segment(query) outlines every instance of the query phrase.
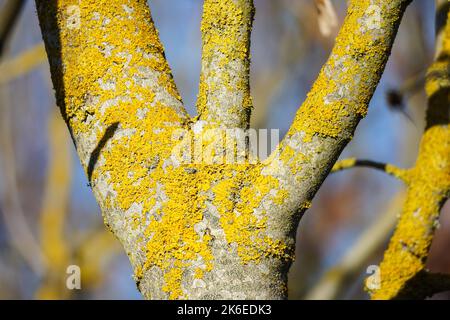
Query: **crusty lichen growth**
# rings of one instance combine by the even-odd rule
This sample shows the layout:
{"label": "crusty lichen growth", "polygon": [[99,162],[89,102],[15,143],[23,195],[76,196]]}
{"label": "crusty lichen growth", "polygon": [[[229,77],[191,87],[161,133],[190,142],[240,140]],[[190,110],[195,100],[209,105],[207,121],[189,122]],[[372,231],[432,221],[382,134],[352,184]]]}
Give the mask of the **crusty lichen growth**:
{"label": "crusty lichen growth", "polygon": [[310,91],[306,100],[299,110],[289,134],[290,135],[302,130],[305,134],[304,140],[309,141],[315,135],[327,137],[350,139],[357,121],[366,115],[369,102],[387,61],[391,48],[392,35],[396,30],[407,1],[356,0],[351,2],[346,18],[330,57]]}
{"label": "crusty lichen growth", "polygon": [[[242,264],[259,264],[263,260],[274,258],[287,263],[292,260],[293,239],[279,233],[271,236],[266,208],[280,207],[286,194],[274,177],[263,175],[261,163],[225,164],[212,160],[210,165],[185,164],[172,152],[183,138],[192,134],[192,125],[183,108],[145,1],[83,1],[77,9],[72,9],[79,1],[66,1],[56,2],[36,1],[49,57],[59,105],[71,131],[83,165],[87,172],[107,224],[123,244],[135,269],[135,278],[139,286],[144,276],[159,270],[163,278],[163,285],[154,292],[141,287],[146,297],[191,298],[189,281],[198,282],[205,274],[222,268],[219,263],[222,256],[237,256]],[[219,143],[214,135],[206,137],[209,127],[194,133],[192,142],[199,141],[209,148]],[[229,2],[229,14],[235,14],[240,23],[250,26],[252,17],[251,7],[243,18],[240,6],[235,7]],[[222,48],[229,51],[231,60],[237,52],[243,56],[248,49],[232,48],[232,43]],[[68,26],[68,12],[76,14],[80,28]],[[224,253],[213,255],[214,247],[223,247]],[[110,127],[117,127],[111,136],[107,134]],[[280,286],[280,295],[285,294],[285,288]],[[216,10],[213,4],[206,4],[212,10]],[[216,224],[214,214],[220,216]],[[243,105],[237,103],[236,110]],[[229,62],[221,61],[227,67]],[[219,41],[212,36],[211,41]]]}
{"label": "crusty lichen growth", "polygon": [[409,178],[409,170],[396,167],[396,166],[389,164],[382,163],[369,160],[361,160],[354,158],[348,158],[336,162],[333,166],[331,171],[332,173],[349,169],[356,167],[367,167],[383,171],[388,174],[408,184]]}
{"label": "crusty lichen growth", "polygon": [[400,220],[380,266],[381,288],[372,292],[372,299],[415,298],[425,298],[419,295],[421,291],[414,287],[415,278],[420,278],[425,269],[425,265],[435,230],[438,226],[439,213],[444,203],[450,197],[450,127],[449,123],[450,99],[450,12],[442,45],[436,60],[428,70],[426,85],[426,91],[428,96],[427,127],[422,138],[416,163],[410,174],[410,184]]}
{"label": "crusty lichen growth", "polygon": [[[221,128],[247,128],[251,105],[249,86],[249,55],[250,33],[254,8],[251,0],[205,0],[202,25],[203,39],[202,70],[198,103],[199,119],[189,119],[183,107],[145,0],[82,1],[70,0],[51,1],[37,0],[37,6],[59,105],[71,131],[82,163],[85,168],[107,224],[123,245],[134,268],[138,287],[146,298],[235,298],[286,298],[287,268],[292,260],[298,213],[309,208],[313,196],[363,115],[383,70],[402,14],[408,1],[361,0],[351,2],[349,13],[334,50],[284,141],[266,162],[261,162],[245,152],[242,162],[223,162],[228,149],[235,158],[242,156],[235,147],[239,144],[237,135],[223,145]],[[184,161],[190,148],[197,145],[208,151],[193,162]],[[382,19],[376,21],[378,9]]]}
{"label": "crusty lichen growth", "polygon": [[249,124],[249,119],[252,106],[252,100],[250,94],[249,74],[250,66],[250,40],[254,11],[253,0],[204,0],[201,29],[202,33],[202,64],[197,105],[197,109],[200,119],[222,126],[233,128],[247,128]]}
{"label": "crusty lichen growth", "polygon": [[354,167],[357,161],[357,159],[355,158],[348,158],[337,162],[334,164],[331,171],[334,172],[345,170]]}

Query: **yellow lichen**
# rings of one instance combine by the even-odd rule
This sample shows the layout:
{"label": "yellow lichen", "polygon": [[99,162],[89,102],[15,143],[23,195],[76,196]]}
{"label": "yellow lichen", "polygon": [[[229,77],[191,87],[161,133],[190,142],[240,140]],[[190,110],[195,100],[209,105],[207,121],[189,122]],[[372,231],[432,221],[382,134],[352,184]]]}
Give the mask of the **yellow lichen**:
{"label": "yellow lichen", "polygon": [[[271,188],[277,187],[276,180],[260,175],[261,167],[247,163],[240,166],[233,164],[213,164],[221,154],[215,149],[219,136],[213,133],[202,135],[201,148],[212,152],[202,155],[201,165],[185,164],[179,165],[171,161],[174,147],[179,141],[173,138],[180,129],[189,130],[189,122],[184,113],[165,101],[180,101],[173,81],[145,1],[130,1],[124,9],[122,1],[109,1],[107,5],[94,1],[84,1],[80,7],[82,30],[61,28],[62,54],[65,69],[62,79],[53,78],[64,90],[63,112],[75,137],[94,132],[97,145],[102,140],[108,127],[118,123],[119,134],[107,141],[94,168],[91,179],[94,189],[99,181],[103,181],[113,189],[104,195],[105,210],[119,209],[123,212],[130,212],[129,228],[143,231],[136,244],[144,254],[146,260],[140,264],[136,259],[130,258],[135,266],[135,277],[138,282],[150,268],[157,267],[163,271],[165,284],[162,289],[171,298],[183,298],[182,278],[185,271],[193,266],[194,262],[201,261],[204,267],[195,269],[195,276],[199,277],[213,268],[213,259],[211,248],[212,235],[195,231],[194,227],[204,219],[205,205],[211,188],[213,201],[221,215],[220,221],[228,242],[237,244],[238,253],[244,263],[256,261],[266,256],[276,256],[286,260],[291,254],[287,245],[266,235],[267,219],[255,217],[254,212],[262,200],[269,198],[279,204],[287,194],[280,189],[276,195],[270,195]],[[232,47],[232,43],[225,42],[222,53],[237,54],[242,58],[246,50]],[[76,1],[61,1],[57,13],[62,16],[67,7]],[[157,75],[157,88],[146,85],[150,74]],[[213,37],[208,40],[217,45],[223,43]],[[253,191],[250,187],[253,183],[260,186]],[[167,96],[160,100],[161,91]],[[237,198],[229,199],[234,192]],[[60,16],[60,23],[64,23],[64,18]],[[231,27],[236,29],[240,22]],[[246,180],[247,186],[241,184]],[[86,170],[89,163],[85,162]]]}

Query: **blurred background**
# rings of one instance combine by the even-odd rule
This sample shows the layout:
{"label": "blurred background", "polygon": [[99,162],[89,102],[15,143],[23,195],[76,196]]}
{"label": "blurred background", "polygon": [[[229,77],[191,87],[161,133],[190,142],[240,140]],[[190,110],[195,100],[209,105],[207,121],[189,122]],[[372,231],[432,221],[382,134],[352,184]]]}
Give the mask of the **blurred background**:
{"label": "blurred background", "polygon": [[[101,215],[55,102],[37,17],[34,1],[27,0],[24,5],[11,32],[1,51],[0,70],[0,299],[141,299],[133,280],[131,267],[119,244],[104,226]],[[370,169],[359,168],[337,173],[328,177],[299,226],[297,237],[296,259],[290,271],[289,298],[368,299],[363,289],[363,280],[380,261],[400,209],[403,192],[402,184],[390,177]],[[252,124],[254,128],[280,129],[282,136],[286,133],[297,110],[330,52],[336,35],[345,16],[347,1],[301,0],[255,0],[256,13],[252,38],[252,66],[251,81],[254,104]],[[423,128],[426,102],[423,86],[423,76],[432,59],[434,50],[434,0],[415,0],[406,12],[384,75],[371,103],[367,117],[360,124],[353,139],[340,158],[354,157],[392,163],[401,167],[411,166],[414,162]],[[200,70],[201,46],[200,22],[202,10],[202,0],[153,0],[149,3],[177,84],[190,113],[195,114],[195,104]],[[429,269],[438,272],[450,272],[450,206],[446,203],[429,259]],[[81,290],[68,290],[65,285],[68,265],[78,265],[81,269]],[[7,0],[0,0],[0,26],[2,15]],[[443,293],[432,298],[449,299],[450,294]]]}

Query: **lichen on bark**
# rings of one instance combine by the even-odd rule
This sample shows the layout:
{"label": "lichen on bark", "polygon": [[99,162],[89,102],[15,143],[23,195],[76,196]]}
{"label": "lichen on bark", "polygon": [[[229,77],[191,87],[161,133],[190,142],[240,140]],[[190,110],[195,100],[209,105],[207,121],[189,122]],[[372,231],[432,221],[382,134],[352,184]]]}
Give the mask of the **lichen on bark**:
{"label": "lichen on bark", "polygon": [[[219,298],[228,299],[281,299],[287,297],[287,272],[293,257],[296,230],[300,216],[310,205],[312,198],[353,133],[359,120],[365,115],[369,102],[383,71],[403,13],[409,0],[351,0],[346,19],[332,53],[296,117],[286,137],[267,160],[252,159],[246,149],[243,163],[223,162],[225,150],[238,144],[238,135],[223,145],[222,133],[224,128],[248,129],[251,104],[249,81],[250,55],[250,35],[254,11],[252,0],[205,0],[202,25],[203,43],[202,68],[198,101],[199,117],[189,118],[182,104],[146,1],[142,0],[64,0],[52,1],[36,0],[38,14],[49,60],[58,103],[65,119],[107,225],[122,243],[133,267],[138,288],[146,298],[195,299]],[[198,144],[209,151],[200,162],[184,162],[183,149]],[[185,142],[178,154],[173,151],[181,146]]]}

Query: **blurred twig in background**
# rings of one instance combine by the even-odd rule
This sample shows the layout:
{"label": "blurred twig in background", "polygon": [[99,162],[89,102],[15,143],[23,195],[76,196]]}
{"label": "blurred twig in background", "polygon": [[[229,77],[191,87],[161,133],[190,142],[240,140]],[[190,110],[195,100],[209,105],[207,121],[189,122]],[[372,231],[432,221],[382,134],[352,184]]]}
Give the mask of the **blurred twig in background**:
{"label": "blurred twig in background", "polygon": [[37,241],[29,227],[22,208],[20,197],[20,193],[17,185],[15,152],[14,150],[11,124],[12,124],[10,109],[11,105],[8,101],[8,96],[1,90],[2,105],[0,110],[1,116],[0,142],[2,147],[2,171],[4,175],[4,179],[5,187],[2,196],[2,212],[6,228],[9,233],[11,243],[23,257],[26,262],[37,275],[41,275],[44,268],[43,261]]}
{"label": "blurred twig in background", "polygon": [[394,227],[401,209],[402,204],[405,198],[405,192],[402,191],[395,195],[388,205],[383,214],[378,217],[347,251],[340,262],[327,271],[312,289],[306,294],[305,299],[316,300],[322,300],[335,299],[340,297],[342,293],[363,270],[362,270],[369,262],[376,252],[383,246]]}
{"label": "blurred twig in background", "polygon": [[113,234],[107,230],[104,229],[103,225],[99,225],[83,235],[82,240],[76,247],[74,252],[75,258],[82,271],[81,276],[85,288],[90,289],[94,289],[100,285],[108,277],[108,272],[104,271],[108,269],[109,262],[121,252],[121,248],[120,244]]}
{"label": "blurred twig in background", "polygon": [[49,151],[49,162],[47,168],[47,177],[42,208],[40,216],[41,240],[42,250],[48,262],[46,272],[41,286],[36,295],[37,298],[44,299],[56,299],[67,298],[70,291],[65,287],[65,270],[69,264],[70,248],[64,229],[65,229],[66,212],[68,208],[68,204],[70,197],[70,190],[72,157],[70,151],[70,140],[63,120],[56,106],[50,114],[48,129]]}

